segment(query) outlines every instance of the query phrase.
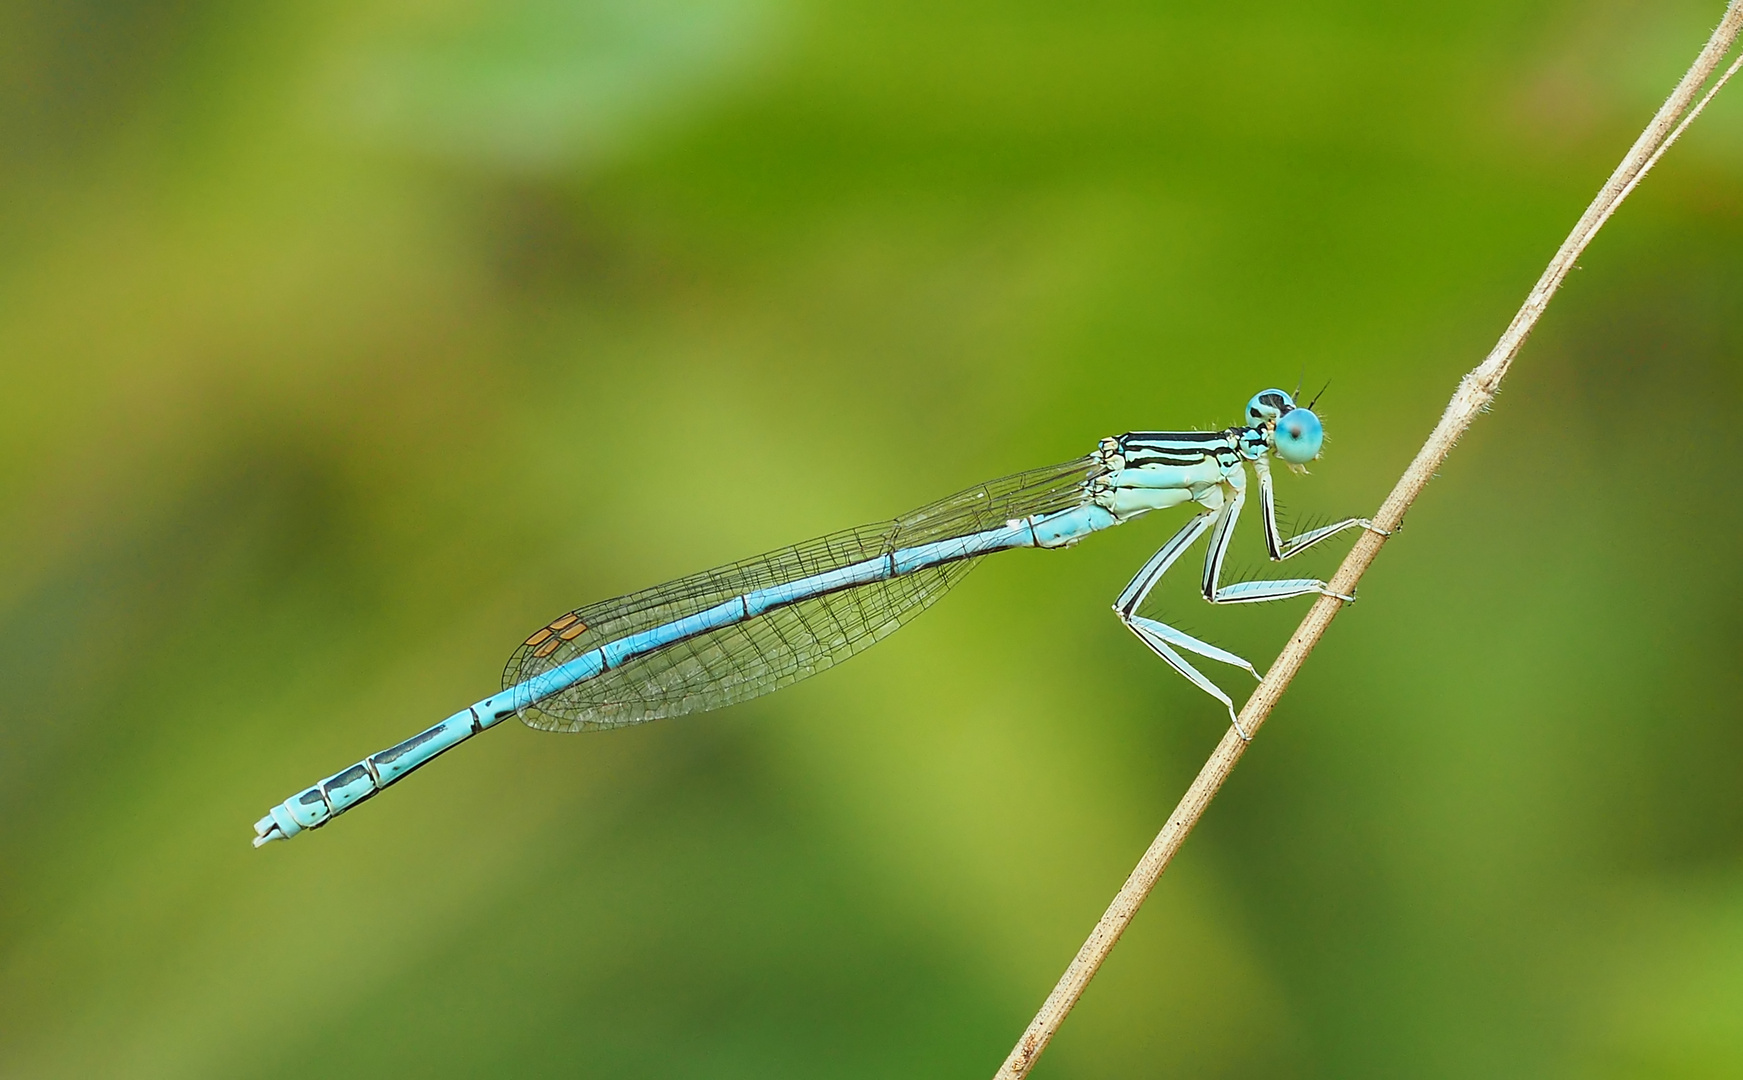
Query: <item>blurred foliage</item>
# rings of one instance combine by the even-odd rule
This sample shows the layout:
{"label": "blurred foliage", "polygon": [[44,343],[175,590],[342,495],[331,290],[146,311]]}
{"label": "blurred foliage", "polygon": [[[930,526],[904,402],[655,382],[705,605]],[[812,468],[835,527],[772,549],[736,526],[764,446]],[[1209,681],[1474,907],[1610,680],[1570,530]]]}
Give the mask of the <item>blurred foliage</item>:
{"label": "blurred foliage", "polygon": [[[0,11],[0,1075],[264,1078],[333,1070],[414,1076],[973,1076],[990,1074],[1222,730],[1217,710],[1121,631],[1106,605],[1173,524],[1148,519],[1063,554],[994,558],[927,618],[844,669],[724,713],[592,737],[491,734],[321,834],[253,852],[248,827],[273,801],[491,691],[510,646],[562,609],[915,505],[979,479],[1076,455],[1112,431],[1229,424],[1257,388],[1330,379],[1327,458],[1282,491],[1296,520],[1373,507],[1720,12],[1711,2],[803,5],[785,0],[248,4],[9,1]],[[1433,485],[1046,1057],[1036,1076],[1726,1077],[1743,1072],[1743,813],[1736,419],[1743,284],[1743,104],[1732,90],[1598,239],[1487,416]],[[1189,628],[1268,659],[1301,609],[1207,611],[1182,579],[1160,603]],[[1263,564],[1248,534],[1236,565]]]}

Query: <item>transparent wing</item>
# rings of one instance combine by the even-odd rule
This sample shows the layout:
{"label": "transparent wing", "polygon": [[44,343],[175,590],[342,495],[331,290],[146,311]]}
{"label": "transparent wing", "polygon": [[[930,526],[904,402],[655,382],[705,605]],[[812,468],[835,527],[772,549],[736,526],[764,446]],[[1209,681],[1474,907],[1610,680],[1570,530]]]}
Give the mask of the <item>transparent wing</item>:
{"label": "transparent wing", "polygon": [[[966,559],[807,600],[663,648],[531,705],[519,714],[530,727],[558,731],[599,730],[720,707],[784,687],[832,666],[877,642],[923,610],[969,572],[976,559]],[[954,494],[896,519],[847,530],[566,613],[530,637],[511,656],[503,672],[505,690],[611,641],[682,618],[758,589],[825,572],[903,548],[969,534],[1024,516],[1072,508],[1086,500],[1089,482],[1103,471],[1095,458],[1085,458],[1000,479]]]}

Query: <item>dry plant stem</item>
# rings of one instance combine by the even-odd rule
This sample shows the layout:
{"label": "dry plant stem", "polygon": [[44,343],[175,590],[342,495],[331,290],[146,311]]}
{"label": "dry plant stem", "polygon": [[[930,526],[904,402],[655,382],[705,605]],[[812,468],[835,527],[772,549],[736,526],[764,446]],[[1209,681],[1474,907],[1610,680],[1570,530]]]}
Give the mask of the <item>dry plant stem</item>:
{"label": "dry plant stem", "polygon": [[[1363,532],[1331,580],[1330,592],[1350,596],[1386,540],[1479,412],[1492,402],[1499,384],[1576,260],[1618,205],[1743,62],[1734,63],[1690,112],[1688,108],[1743,28],[1743,0],[1732,0],[1723,20],[1693,64],[1574,227],[1487,358],[1462,380],[1440,421],[1374,517],[1375,531]],[[1002,1066],[994,1080],[1014,1080],[1025,1077],[1249,745],[1229,729]],[[1344,602],[1330,596],[1320,596],[1242,710],[1239,718],[1247,731],[1255,735]]]}

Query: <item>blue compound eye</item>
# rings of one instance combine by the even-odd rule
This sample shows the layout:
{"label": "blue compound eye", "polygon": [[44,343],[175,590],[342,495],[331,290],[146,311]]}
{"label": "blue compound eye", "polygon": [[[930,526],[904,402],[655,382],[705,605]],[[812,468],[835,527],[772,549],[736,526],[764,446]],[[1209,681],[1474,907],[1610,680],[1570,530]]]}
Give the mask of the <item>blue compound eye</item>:
{"label": "blue compound eye", "polygon": [[1276,422],[1275,441],[1277,455],[1290,464],[1307,464],[1319,455],[1323,442],[1323,427],[1315,414],[1304,408],[1295,408],[1284,415]]}

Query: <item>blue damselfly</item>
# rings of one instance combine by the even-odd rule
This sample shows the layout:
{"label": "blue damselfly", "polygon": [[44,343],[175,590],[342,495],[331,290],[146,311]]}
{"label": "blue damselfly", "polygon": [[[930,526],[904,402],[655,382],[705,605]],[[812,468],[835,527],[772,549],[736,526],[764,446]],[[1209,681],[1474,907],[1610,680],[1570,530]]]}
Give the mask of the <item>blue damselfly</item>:
{"label": "blue damselfly", "polygon": [[607,729],[729,705],[790,685],[867,648],[938,599],[985,554],[1017,548],[1058,549],[1150,511],[1196,503],[1200,512],[1146,563],[1114,603],[1117,616],[1160,658],[1221,704],[1244,739],[1231,698],[1181,654],[1189,653],[1260,674],[1241,657],[1137,612],[1155,585],[1188,547],[1209,533],[1200,589],[1215,604],[1263,602],[1329,592],[1326,582],[1305,578],[1221,584],[1222,566],[1246,496],[1248,467],[1256,474],[1265,541],[1272,560],[1284,560],[1346,529],[1373,526],[1356,517],[1283,538],[1278,528],[1269,459],[1273,455],[1295,469],[1319,456],[1324,434],[1318,416],[1275,388],[1251,398],[1243,425],[1212,432],[1135,432],[1105,439],[1086,457],[975,486],[895,519],[837,533],[566,613],[530,636],[512,655],[503,674],[503,689],[406,741],[359,762],[277,805],[255,825],[257,846],[321,826],[462,741],[515,715],[534,729],[569,732]]}

